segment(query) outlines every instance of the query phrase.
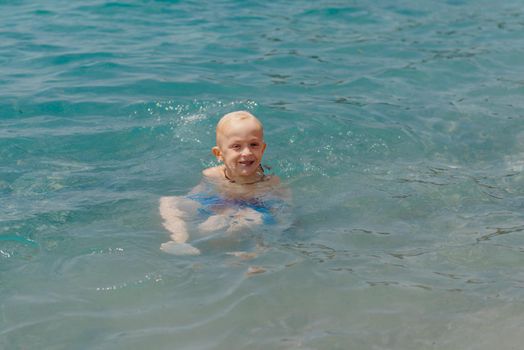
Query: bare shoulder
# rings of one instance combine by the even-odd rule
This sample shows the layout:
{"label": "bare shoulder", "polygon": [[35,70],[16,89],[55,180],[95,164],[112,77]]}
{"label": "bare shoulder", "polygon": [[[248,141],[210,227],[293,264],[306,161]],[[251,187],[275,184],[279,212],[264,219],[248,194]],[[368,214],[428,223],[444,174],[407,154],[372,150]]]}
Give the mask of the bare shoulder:
{"label": "bare shoulder", "polygon": [[292,196],[291,191],[286,185],[282,183],[279,177],[274,175],[270,175],[272,176],[268,176],[267,185],[271,190],[270,190],[272,194],[277,196],[278,197],[279,197],[287,202],[291,201]]}
{"label": "bare shoulder", "polygon": [[277,186],[279,186],[281,183],[280,179],[278,176],[274,175],[269,175],[265,178],[267,178],[267,184],[272,187]]}
{"label": "bare shoulder", "polygon": [[221,166],[217,166],[205,169],[202,172],[204,178],[213,179],[221,178],[223,173],[223,166],[219,165]]}

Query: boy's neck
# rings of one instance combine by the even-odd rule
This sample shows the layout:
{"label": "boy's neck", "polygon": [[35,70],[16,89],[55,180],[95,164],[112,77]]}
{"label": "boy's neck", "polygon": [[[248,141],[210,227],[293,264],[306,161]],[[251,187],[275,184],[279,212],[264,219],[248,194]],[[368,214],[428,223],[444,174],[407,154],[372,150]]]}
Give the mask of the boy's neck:
{"label": "boy's neck", "polygon": [[248,185],[255,184],[264,180],[265,176],[262,166],[259,166],[259,170],[252,176],[248,177],[235,177],[228,175],[228,172],[226,167],[224,165],[223,172],[225,179],[231,183],[233,183],[241,185]]}

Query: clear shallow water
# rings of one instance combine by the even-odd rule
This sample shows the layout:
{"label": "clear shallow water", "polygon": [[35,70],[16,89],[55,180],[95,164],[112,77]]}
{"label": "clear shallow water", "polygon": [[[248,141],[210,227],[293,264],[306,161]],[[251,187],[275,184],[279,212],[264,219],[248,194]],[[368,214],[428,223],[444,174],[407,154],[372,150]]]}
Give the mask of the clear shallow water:
{"label": "clear shallow water", "polygon": [[[513,349],[523,342],[524,263],[524,126],[524,63],[524,12],[520,1],[448,1],[304,2],[177,2],[143,1],[114,2],[14,1],[0,3],[0,347],[12,349],[144,349],[348,349]],[[195,257],[176,257],[161,253],[157,247],[168,238],[161,225],[157,204],[159,196],[183,194],[198,182],[201,169],[214,163],[208,149],[213,145],[213,128],[220,115],[235,109],[249,109],[264,120],[269,145],[265,160],[294,192],[296,221],[285,233],[266,236],[268,252],[249,262],[215,252]],[[246,277],[249,266],[263,266],[267,273]]]}

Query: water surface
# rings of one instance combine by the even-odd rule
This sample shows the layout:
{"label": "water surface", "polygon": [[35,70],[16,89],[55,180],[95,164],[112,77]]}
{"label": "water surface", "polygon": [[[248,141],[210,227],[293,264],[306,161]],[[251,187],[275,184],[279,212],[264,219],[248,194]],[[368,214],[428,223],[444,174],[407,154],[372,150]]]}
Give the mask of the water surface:
{"label": "water surface", "polygon": [[[123,1],[13,1],[0,2],[0,347],[8,349],[469,349],[517,348],[523,343],[524,309],[524,126],[524,35],[524,12],[520,1],[292,1]],[[184,194],[199,182],[201,169],[216,164],[210,153],[216,121],[226,112],[246,108],[264,121],[268,146],[264,160],[293,192],[295,222],[287,231],[264,235],[267,251],[250,261],[215,252],[193,257],[170,256],[157,249],[168,238],[157,211],[160,196]],[[246,275],[252,265],[267,269],[264,274]]]}

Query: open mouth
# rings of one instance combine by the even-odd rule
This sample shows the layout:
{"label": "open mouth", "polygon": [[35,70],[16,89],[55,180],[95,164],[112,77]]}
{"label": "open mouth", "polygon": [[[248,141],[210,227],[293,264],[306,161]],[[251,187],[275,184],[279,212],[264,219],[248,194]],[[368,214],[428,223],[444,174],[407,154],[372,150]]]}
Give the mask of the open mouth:
{"label": "open mouth", "polygon": [[247,166],[245,167],[253,165],[256,162],[253,160],[248,160],[244,161],[239,161],[239,164],[243,166]]}

